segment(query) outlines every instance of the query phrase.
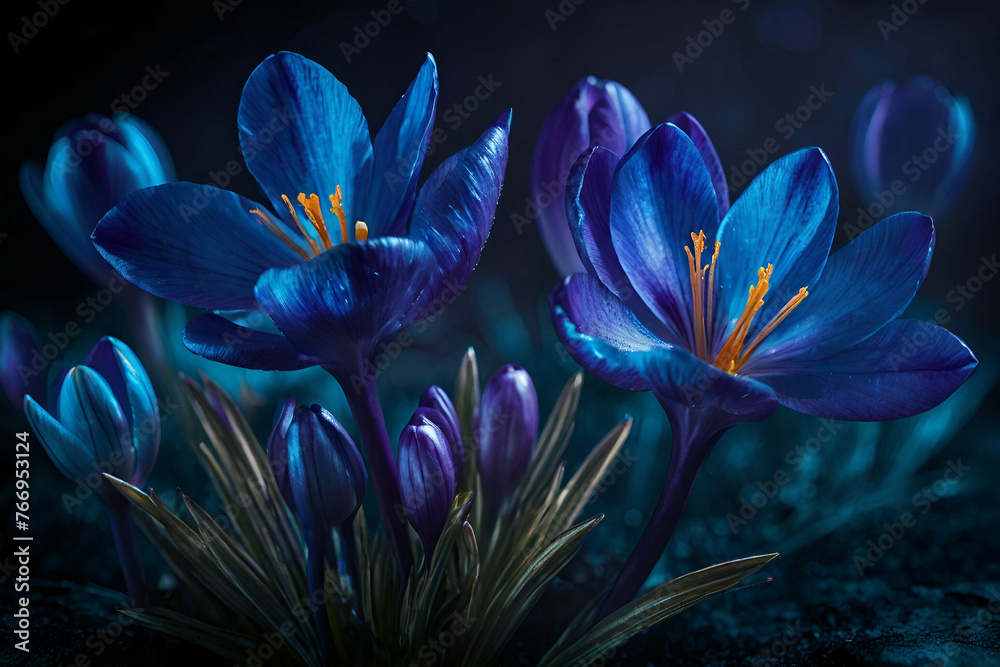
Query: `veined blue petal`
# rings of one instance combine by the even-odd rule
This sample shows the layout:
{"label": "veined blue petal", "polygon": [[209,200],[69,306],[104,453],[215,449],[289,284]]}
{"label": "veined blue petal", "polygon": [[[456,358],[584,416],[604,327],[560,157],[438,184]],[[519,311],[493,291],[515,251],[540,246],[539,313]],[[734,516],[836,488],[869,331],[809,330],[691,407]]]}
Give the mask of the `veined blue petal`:
{"label": "veined blue petal", "polygon": [[694,250],[691,235],[703,230],[708,239],[714,238],[719,222],[717,196],[703,159],[690,138],[676,126],[666,123],[658,126],[645,135],[623,159],[614,178],[611,208],[611,235],[617,255],[633,286],[643,300],[665,325],[685,335],[693,343],[690,273],[684,247]]}
{"label": "veined blue petal", "polygon": [[435,179],[436,187],[429,196],[421,196],[409,230],[410,236],[424,241],[434,254],[440,267],[440,279],[428,287],[427,300],[439,299],[438,288],[449,283],[463,285],[468,279],[479,258],[490,231],[503,182],[508,153],[508,138],[511,114],[507,111],[465,151],[460,161],[440,180]]}
{"label": "veined blue petal", "polygon": [[146,180],[144,187],[175,181],[176,177],[173,161],[164,141],[152,126],[133,115],[130,114],[114,119],[122,134],[125,145],[143,167]]}
{"label": "veined blue petal", "polygon": [[538,210],[537,224],[543,243],[559,275],[565,276],[585,270],[574,250],[573,235],[567,223],[565,203],[565,188],[571,167],[583,151],[594,146],[602,146],[621,156],[650,126],[648,116],[638,101],[627,88],[614,81],[604,81],[592,76],[576,83],[567,94],[548,114],[538,135],[530,172],[531,198]]}
{"label": "veined blue petal", "polygon": [[409,324],[413,307],[436,267],[433,254],[425,244],[414,239],[384,237],[375,239],[338,245],[317,258],[295,267],[268,271],[262,276],[255,289],[257,299],[263,309],[300,353],[321,360],[347,374],[361,373],[366,363],[379,353],[378,345]]}
{"label": "veined blue petal", "polygon": [[172,183],[134,192],[108,213],[94,232],[94,243],[107,260],[128,280],[151,293],[186,305],[214,309],[256,309],[252,290],[261,273],[272,267],[282,267],[300,263],[302,259],[261,224],[249,211],[264,207],[233,193],[204,185]]}
{"label": "veined blue petal", "polygon": [[187,322],[183,331],[183,343],[190,351],[209,360],[243,368],[262,370],[300,370],[317,364],[318,360],[310,359],[299,354],[289,340],[280,334],[259,331],[239,325],[219,315],[212,313],[204,313]]}
{"label": "veined blue petal", "polygon": [[592,275],[580,273],[567,277],[553,289],[549,299],[556,334],[575,360],[582,366],[601,379],[619,388],[637,391],[647,391],[653,388],[643,370],[641,357],[668,346],[653,335],[620,300]]}
{"label": "veined blue petal", "polygon": [[720,218],[728,212],[730,205],[728,185],[723,166],[714,146],[704,128],[691,114],[682,111],[669,116],[665,122],[671,123],[677,126],[689,136],[703,159],[709,172],[717,197]]}
{"label": "veined blue petal", "polygon": [[438,94],[438,81],[435,59],[428,53],[424,64],[375,137],[372,176],[366,203],[358,219],[366,221],[371,236],[405,236],[407,220],[412,210],[419,177],[432,132]]}
{"label": "veined blue petal", "polygon": [[741,372],[749,375],[779,371],[785,360],[822,358],[860,342],[902,313],[916,294],[930,264],[935,239],[933,223],[929,217],[916,213],[901,213],[881,221],[861,234],[848,245],[831,255],[820,278],[805,300],[764,341],[761,347],[744,366]]}
{"label": "veined blue petal", "polygon": [[758,282],[757,270],[773,264],[770,288],[748,334],[748,341],[803,287],[813,288],[824,267],[831,247],[839,209],[837,184],[831,167],[824,153],[816,148],[806,148],[784,156],[770,165],[749,184],[722,221],[718,237],[721,244],[716,276],[717,283],[715,317],[720,326],[714,327],[716,351],[746,307],[748,288]]}
{"label": "veined blue petal", "polygon": [[683,348],[669,346],[652,351],[641,357],[643,370],[652,386],[652,390],[674,424],[684,430],[694,428],[708,428],[713,432],[743,422],[761,420],[774,413],[779,405],[775,392],[769,387],[751,378],[727,373],[699,359]]}
{"label": "veined blue petal", "polygon": [[285,194],[294,204],[299,193],[317,194],[325,209],[328,198],[339,184],[343,197],[343,206],[348,222],[361,219],[357,213],[364,209],[372,167],[372,148],[367,122],[360,107],[341,82],[322,66],[295,53],[281,52],[266,58],[252,73],[243,90],[237,119],[242,150],[249,169],[276,210],[294,227],[280,195]]}
{"label": "veined blue petal", "polygon": [[955,391],[971,374],[978,362],[973,354],[961,340],[938,326],[917,320],[894,320],[862,342],[823,359],[801,361],[795,368],[787,367],[784,373],[757,377],[775,389],[782,404],[801,412],[834,419],[874,421],[902,418],[923,412],[937,405]]}
{"label": "veined blue petal", "polygon": [[354,491],[349,478],[351,471],[340,454],[337,445],[329,440],[318,416],[308,408],[300,406],[296,411],[287,433],[289,471],[289,485],[295,500],[296,511],[310,530],[325,531],[342,522],[356,511],[357,507]]}
{"label": "veined blue petal", "polygon": [[33,431],[37,434],[47,454],[62,474],[71,481],[82,480],[94,470],[91,464],[94,460],[93,453],[87,444],[61,424],[34,399],[29,396],[25,398],[24,411]]}
{"label": "veined blue petal", "polygon": [[86,365],[98,372],[108,384],[125,415],[135,452],[135,463],[131,478],[133,484],[142,485],[156,460],[160,439],[160,417],[157,399],[150,379],[143,366],[133,351],[120,340],[105,336],[96,344],[88,358]]}
{"label": "veined blue petal", "polygon": [[134,470],[135,450],[123,407],[119,405],[109,384],[94,370],[85,366],[77,366],[68,372],[58,399],[57,412],[59,421],[91,449],[92,460],[100,464],[107,464],[112,474],[126,481],[130,481]]}

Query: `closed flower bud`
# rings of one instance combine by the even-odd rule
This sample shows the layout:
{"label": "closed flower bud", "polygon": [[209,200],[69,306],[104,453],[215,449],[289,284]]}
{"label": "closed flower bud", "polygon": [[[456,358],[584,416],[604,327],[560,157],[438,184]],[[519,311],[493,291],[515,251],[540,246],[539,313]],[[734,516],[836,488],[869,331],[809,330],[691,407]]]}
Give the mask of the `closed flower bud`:
{"label": "closed flower bud", "polygon": [[331,414],[316,404],[311,406],[297,405],[293,399],[284,404],[268,442],[268,458],[281,492],[286,502],[299,516],[309,531],[324,533],[353,517],[361,506],[367,490],[367,476],[361,454],[345,429]]}
{"label": "closed flower bud", "polygon": [[157,400],[147,373],[131,349],[117,339],[105,337],[93,349],[86,364],[71,368],[63,380],[50,413],[33,396],[25,397],[25,412],[49,456],[64,475],[73,481],[87,480],[105,498],[115,493],[99,474],[108,473],[135,486],[143,485],[156,459],[160,438],[160,418]]}
{"label": "closed flower bud", "polygon": [[603,146],[622,156],[637,139],[651,127],[645,111],[630,91],[620,84],[590,76],[574,85],[566,96],[550,111],[541,128],[536,144],[530,171],[531,200],[537,213],[536,223],[544,245],[558,273],[562,276],[585,271],[567,221],[565,199],[567,179],[573,164],[583,151],[594,146]]}
{"label": "closed flower bud", "polygon": [[433,410],[436,414],[428,413],[428,417],[439,427],[447,439],[451,449],[456,472],[460,476],[464,463],[464,450],[458,418],[455,407],[447,393],[440,387],[432,385],[420,397],[419,406]]}
{"label": "closed flower bud", "polygon": [[135,190],[172,181],[174,177],[172,161],[160,137],[149,125],[133,116],[127,115],[113,119],[90,113],[82,119],[65,123],[55,135],[45,166],[32,162],[23,164],[19,176],[21,191],[32,212],[65,255],[95,282],[104,283],[113,275],[111,268],[93,246],[90,237],[100,219],[123,198]]}
{"label": "closed flower bud", "polygon": [[451,450],[445,434],[436,424],[425,418],[425,413],[419,410],[409,424],[404,428],[399,440],[399,468],[400,488],[406,516],[423,543],[426,552],[432,552],[446,523],[456,493],[456,471]]}
{"label": "closed flower bud", "polygon": [[960,93],[953,96],[944,86],[927,76],[915,76],[899,86],[890,81],[872,88],[860,102],[852,122],[849,147],[850,167],[863,205],[860,231],[889,214],[913,210],[935,217],[943,215],[954,201],[966,179],[975,142],[975,124],[968,99]]}
{"label": "closed flower bud", "polygon": [[497,371],[485,385],[480,405],[478,428],[479,455],[478,466],[486,504],[491,513],[496,513],[506,499],[515,489],[527,470],[536,442],[539,420],[537,395],[531,377],[523,367],[509,364]]}

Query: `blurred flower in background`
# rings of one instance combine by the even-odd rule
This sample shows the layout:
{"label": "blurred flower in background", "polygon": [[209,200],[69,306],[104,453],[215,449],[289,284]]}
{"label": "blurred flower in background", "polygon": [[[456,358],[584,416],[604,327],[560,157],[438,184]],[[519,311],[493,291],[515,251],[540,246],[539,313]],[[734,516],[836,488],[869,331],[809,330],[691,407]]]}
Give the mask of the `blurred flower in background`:
{"label": "blurred flower in background", "polygon": [[48,364],[42,353],[42,341],[33,325],[20,315],[11,311],[0,312],[0,384],[11,403],[18,412],[22,412],[25,396],[31,396],[43,405],[47,405],[47,373],[36,369],[33,365],[33,360],[38,357],[44,366]]}
{"label": "blurred flower in background", "polygon": [[952,94],[942,85],[928,76],[920,74],[899,85],[889,80],[869,90],[860,103],[853,117],[848,147],[851,170],[861,201],[871,203],[869,213],[875,220],[887,213],[916,210],[936,218],[945,215],[960,193],[968,174],[976,136],[975,124],[970,103],[962,93]]}
{"label": "blurred flower in background", "polygon": [[173,161],[163,141],[152,127],[134,116],[124,114],[109,118],[89,113],[84,118],[67,121],[56,134],[44,166],[32,161],[22,165],[19,174],[21,193],[32,212],[64,254],[94,282],[104,285],[114,276],[112,268],[93,246],[90,237],[99,220],[124,197],[135,190],[175,180]]}

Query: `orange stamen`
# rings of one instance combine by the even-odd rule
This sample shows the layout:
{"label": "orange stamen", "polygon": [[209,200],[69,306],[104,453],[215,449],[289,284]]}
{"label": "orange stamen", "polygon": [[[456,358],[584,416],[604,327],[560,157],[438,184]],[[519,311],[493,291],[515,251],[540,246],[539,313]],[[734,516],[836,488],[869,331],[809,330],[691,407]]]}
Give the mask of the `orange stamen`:
{"label": "orange stamen", "polygon": [[701,255],[704,249],[705,235],[701,230],[697,235],[692,232],[691,236],[695,250],[693,256],[689,247],[685,246],[685,251],[688,257],[689,269],[692,291],[696,352],[699,357],[704,357],[706,348],[706,328],[704,313],[704,294],[703,290],[704,274],[701,265]]}
{"label": "orange stamen", "polygon": [[769,264],[767,268],[759,268],[758,273],[758,283],[750,288],[747,304],[734,329],[716,358],[713,365],[732,374],[736,369],[736,361],[746,337],[755,314],[764,304],[763,298],[769,288],[769,280],[774,267]]}
{"label": "orange stamen", "polygon": [[298,201],[303,207],[307,217],[319,235],[326,250],[332,247],[332,243],[328,234],[323,218],[318,196],[316,194],[312,194],[307,197],[303,192],[298,195]]}
{"label": "orange stamen", "polygon": [[330,195],[330,200],[332,207],[330,210],[336,215],[340,223],[342,244],[349,242],[348,229],[345,211],[342,206],[342,197],[340,187],[341,186],[337,185],[334,194]]}
{"label": "orange stamen", "polygon": [[301,247],[285,234],[278,226],[274,224],[265,212],[258,209],[253,209],[248,212],[254,215],[258,216],[258,221],[289,247],[305,259],[308,260],[309,256]]}
{"label": "orange stamen", "polygon": [[289,199],[286,195],[282,194],[281,196],[302,235],[307,241],[315,257],[322,253],[317,245],[306,231],[301,222]]}
{"label": "orange stamen", "polygon": [[357,221],[355,225],[355,239],[358,241],[363,241],[367,240],[368,236],[368,228],[366,224],[362,221]]}
{"label": "orange stamen", "polygon": [[737,368],[743,365],[764,339],[779,323],[785,319],[788,315],[809,293],[807,287],[799,288],[798,294],[790,299],[782,308],[755,337],[746,350],[740,357],[736,365]]}

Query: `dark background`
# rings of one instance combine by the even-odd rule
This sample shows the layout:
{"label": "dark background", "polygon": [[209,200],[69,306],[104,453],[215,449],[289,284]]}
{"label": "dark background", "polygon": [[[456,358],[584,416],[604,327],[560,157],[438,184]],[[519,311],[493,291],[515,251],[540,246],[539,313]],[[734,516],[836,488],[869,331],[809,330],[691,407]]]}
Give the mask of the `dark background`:
{"label": "dark background", "polygon": [[[852,222],[873,197],[855,192],[845,159],[850,119],[865,90],[878,82],[925,73],[970,99],[979,133],[969,181],[950,213],[938,219],[936,255],[915,312],[931,313],[998,248],[995,119],[1000,79],[996,46],[1000,9],[993,3],[927,1],[885,40],[876,22],[889,19],[894,3],[791,2],[752,0],[744,12],[733,2],[611,2],[606,0],[480,3],[413,1],[347,62],[342,50],[387,2],[302,4],[290,2],[99,3],[71,0],[16,53],[4,39],[4,114],[0,210],[0,307],[26,314],[44,334],[95,289],[62,255],[33,218],[17,190],[16,169],[27,159],[44,160],[52,135],[65,120],[91,112],[108,115],[115,100],[141,82],[148,66],[169,74],[131,111],[158,129],[173,154],[179,179],[207,184],[239,154],[235,119],[243,84],[253,68],[272,52],[292,49],[318,62],[347,84],[376,132],[429,51],[437,58],[440,80],[438,122],[449,138],[428,159],[428,169],[471,142],[507,107],[514,107],[508,175],[490,239],[466,293],[382,380],[383,393],[411,401],[389,409],[390,432],[400,427],[427,378],[449,387],[462,351],[475,344],[486,374],[503,363],[520,362],[534,373],[544,410],[576,365],[558,351],[544,303],[557,278],[534,229],[511,222],[528,204],[528,168],[537,132],[548,109],[579,79],[589,74],[622,82],[641,100],[654,123],[679,109],[693,113],[708,131],[728,172],[775,136],[783,153],[818,145],[829,155],[841,188],[841,226]],[[947,326],[968,341],[982,361],[979,384],[929,421],[889,427],[851,425],[817,457],[817,471],[796,492],[735,536],[717,523],[781,463],[785,453],[817,432],[819,421],[782,411],[765,426],[747,425],[724,438],[698,483],[690,512],[658,576],[674,575],[729,558],[775,550],[807,528],[833,521],[792,547],[784,563],[768,572],[779,580],[707,603],[635,641],[616,659],[740,664],[781,636],[784,621],[806,618],[811,635],[788,649],[801,660],[835,665],[861,658],[844,648],[852,637],[874,664],[932,664],[932,653],[897,655],[863,639],[887,612],[894,619],[875,633],[883,639],[901,631],[908,647],[932,635],[926,614],[955,606],[957,620],[984,604],[983,585],[1000,578],[996,568],[996,452],[993,375],[996,285],[989,283]],[[634,478],[609,489],[598,508],[609,514],[588,555],[579,563],[581,582],[602,574],[635,541],[659,491],[667,456],[665,425],[654,401],[609,388],[590,377],[571,461],[579,461],[591,443],[627,413],[638,417]],[[973,473],[921,522],[874,576],[852,576],[851,557],[908,506],[912,495],[958,455],[977,462]],[[728,7],[737,17],[681,74],[670,56]],[[806,101],[813,85],[834,92],[830,100],[787,140],[774,124]],[[475,91],[480,76],[492,78],[500,87],[457,127],[443,114]],[[103,566],[77,567],[51,559],[50,575],[117,585],[113,560]],[[21,30],[22,16],[38,12],[37,2],[15,2],[0,25],[4,33]],[[532,642],[555,634],[544,618],[512,649],[532,656]],[[227,187],[253,198],[256,186],[245,169]],[[936,647],[949,641],[950,618],[937,620]],[[111,314],[94,322],[94,337],[117,325]],[[5,433],[22,423],[5,405]],[[570,595],[563,582],[548,604]],[[878,461],[858,461],[865,450]],[[834,246],[848,240],[841,228]]]}

